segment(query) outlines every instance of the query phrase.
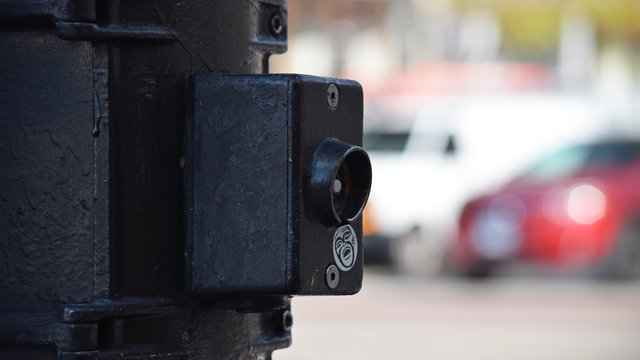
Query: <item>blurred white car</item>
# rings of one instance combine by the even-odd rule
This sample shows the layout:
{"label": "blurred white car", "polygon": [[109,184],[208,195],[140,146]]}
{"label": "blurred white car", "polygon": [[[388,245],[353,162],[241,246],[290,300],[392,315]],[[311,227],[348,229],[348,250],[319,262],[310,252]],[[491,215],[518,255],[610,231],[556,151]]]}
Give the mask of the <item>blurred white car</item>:
{"label": "blurred white car", "polygon": [[434,273],[440,270],[446,242],[455,235],[457,217],[464,203],[476,195],[498,187],[546,152],[570,143],[581,142],[601,136],[605,130],[605,123],[592,103],[583,97],[555,95],[529,95],[503,95],[442,98],[431,101],[408,123],[388,121],[369,121],[365,117],[365,147],[369,153],[373,168],[373,181],[370,202],[366,211],[365,260],[370,263],[390,261],[399,271],[420,274]]}

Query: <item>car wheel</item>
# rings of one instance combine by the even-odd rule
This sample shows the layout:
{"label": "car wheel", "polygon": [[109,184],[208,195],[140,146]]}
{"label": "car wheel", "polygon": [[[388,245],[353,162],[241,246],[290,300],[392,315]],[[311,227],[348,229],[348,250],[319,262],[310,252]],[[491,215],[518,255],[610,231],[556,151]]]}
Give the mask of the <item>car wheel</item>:
{"label": "car wheel", "polygon": [[622,279],[635,279],[640,278],[640,218],[634,217],[623,224],[610,254],[605,260],[596,273],[602,277]]}
{"label": "car wheel", "polygon": [[475,262],[466,266],[463,270],[463,274],[468,278],[473,279],[485,279],[491,277],[494,273],[495,268],[495,264],[488,262],[481,261],[483,262]]}
{"label": "car wheel", "polygon": [[394,271],[401,275],[418,276],[429,276],[437,274],[441,268],[442,260],[442,256],[433,246],[429,246],[427,242],[423,238],[420,229],[416,227],[407,233],[406,235],[396,239],[392,244],[391,249],[391,254],[392,264]]}

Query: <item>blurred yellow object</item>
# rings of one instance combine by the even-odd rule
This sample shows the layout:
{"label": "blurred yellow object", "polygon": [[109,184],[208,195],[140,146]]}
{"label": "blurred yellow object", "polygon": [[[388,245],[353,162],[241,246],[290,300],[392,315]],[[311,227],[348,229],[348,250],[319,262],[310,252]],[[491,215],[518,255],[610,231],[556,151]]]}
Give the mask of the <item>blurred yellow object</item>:
{"label": "blurred yellow object", "polygon": [[363,235],[368,236],[373,235],[378,232],[378,227],[376,222],[375,217],[372,213],[371,209],[371,205],[369,202],[364,209],[363,214]]}

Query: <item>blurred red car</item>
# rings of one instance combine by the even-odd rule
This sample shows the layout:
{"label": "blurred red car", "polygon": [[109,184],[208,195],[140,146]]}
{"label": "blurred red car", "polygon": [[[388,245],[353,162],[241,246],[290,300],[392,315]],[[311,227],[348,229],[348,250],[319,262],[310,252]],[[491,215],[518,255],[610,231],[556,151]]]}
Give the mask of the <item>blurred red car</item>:
{"label": "blurred red car", "polygon": [[589,270],[599,275],[622,278],[635,278],[640,276],[640,141],[611,141],[571,147],[555,153],[541,161],[521,177],[515,179],[494,194],[482,196],[467,203],[460,216],[458,235],[449,250],[449,262],[468,276],[489,276],[496,267],[508,262],[524,260],[556,267]]}

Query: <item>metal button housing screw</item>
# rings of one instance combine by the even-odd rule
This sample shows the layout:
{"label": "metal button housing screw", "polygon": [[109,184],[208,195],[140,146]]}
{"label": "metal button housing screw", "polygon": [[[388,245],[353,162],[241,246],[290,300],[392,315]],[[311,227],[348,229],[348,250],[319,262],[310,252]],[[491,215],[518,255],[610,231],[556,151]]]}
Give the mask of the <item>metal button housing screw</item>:
{"label": "metal button housing screw", "polygon": [[280,35],[284,29],[284,20],[280,13],[276,13],[274,14],[273,14],[270,20],[271,30],[274,35]]}
{"label": "metal button housing screw", "polygon": [[339,270],[336,265],[330,265],[326,270],[326,280],[327,284],[330,289],[334,289],[338,286],[340,278],[340,275]]}
{"label": "metal button housing screw", "polygon": [[327,90],[327,102],[330,108],[333,109],[337,108],[339,101],[339,94],[338,87],[334,84],[330,84]]}

